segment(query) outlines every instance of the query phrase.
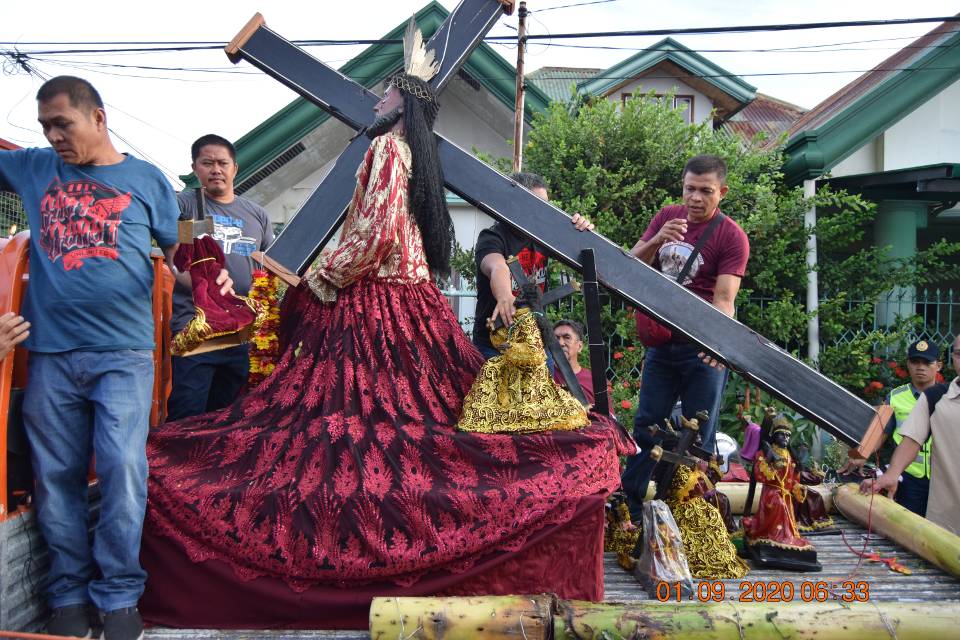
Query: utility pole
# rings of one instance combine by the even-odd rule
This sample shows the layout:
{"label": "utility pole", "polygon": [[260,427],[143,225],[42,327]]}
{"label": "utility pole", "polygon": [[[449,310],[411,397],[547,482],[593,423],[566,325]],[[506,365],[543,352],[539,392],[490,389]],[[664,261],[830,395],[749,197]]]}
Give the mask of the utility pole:
{"label": "utility pole", "polygon": [[516,82],[515,121],[513,171],[520,172],[522,165],[524,110],[525,85],[524,76],[524,54],[525,46],[526,18],[528,14],[525,1],[520,1],[518,12],[519,21],[518,30],[518,44]]}

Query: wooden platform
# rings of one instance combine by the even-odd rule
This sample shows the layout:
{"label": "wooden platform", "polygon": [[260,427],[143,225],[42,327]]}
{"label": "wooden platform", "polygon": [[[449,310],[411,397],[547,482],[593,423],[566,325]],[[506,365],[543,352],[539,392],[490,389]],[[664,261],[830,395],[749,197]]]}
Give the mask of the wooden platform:
{"label": "wooden platform", "polygon": [[[913,575],[904,575],[891,571],[883,564],[865,561],[857,567],[858,559],[846,546],[840,532],[844,533],[849,544],[858,550],[863,547],[866,531],[863,527],[834,516],[838,524],[831,529],[811,536],[825,571],[818,573],[792,573],[765,571],[753,571],[742,580],[724,580],[727,598],[738,603],[741,592],[740,582],[792,581],[798,593],[803,581],[837,583],[848,580],[869,582],[870,601],[880,606],[885,602],[925,602],[960,601],[960,581],[903,550],[893,543],[875,534],[871,536],[867,551],[875,551],[886,557],[896,555],[899,562],[911,569]],[[342,640],[366,640],[370,635],[364,631],[233,631],[160,629],[147,630],[146,638],[170,640],[253,640],[259,638],[278,640],[313,638],[328,638]],[[605,554],[605,602],[656,602],[641,587],[631,574],[619,567],[613,554]],[[750,602],[738,606],[749,607]]]}
{"label": "wooden platform", "polygon": [[[872,534],[866,552],[878,552],[885,558],[895,555],[899,562],[911,570],[913,575],[905,575],[892,571],[884,564],[864,560],[858,568],[858,557],[852,553],[844,542],[841,532],[845,535],[847,542],[858,551],[863,548],[866,532],[863,527],[834,515],[836,525],[830,529],[808,536],[818,551],[818,560],[824,568],[823,572],[811,573],[753,570],[741,580],[725,580],[725,591],[728,600],[739,601],[741,582],[793,582],[796,593],[793,601],[800,602],[799,589],[802,581],[840,583],[848,580],[869,582],[869,602],[925,602],[949,600],[960,601],[960,581],[877,534]],[[615,557],[608,553],[605,562],[605,601],[657,601],[648,596],[633,577],[617,565]]]}

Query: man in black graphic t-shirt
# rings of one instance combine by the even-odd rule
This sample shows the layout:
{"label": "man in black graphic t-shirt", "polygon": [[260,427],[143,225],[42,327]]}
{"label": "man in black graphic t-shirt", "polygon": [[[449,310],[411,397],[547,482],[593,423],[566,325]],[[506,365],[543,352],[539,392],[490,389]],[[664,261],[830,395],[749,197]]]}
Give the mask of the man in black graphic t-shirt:
{"label": "man in black graphic t-shirt", "polygon": [[[516,309],[514,303],[518,289],[511,277],[506,262],[507,257],[516,255],[527,278],[543,289],[546,282],[547,257],[543,248],[532,240],[521,236],[504,223],[498,222],[480,233],[475,248],[477,292],[477,304],[472,341],[487,359],[500,353],[491,344],[486,322],[501,317],[508,325],[512,323]],[[531,173],[515,173],[511,178],[545,201],[549,198],[546,183],[539,175]],[[595,226],[579,214],[575,214],[571,221],[578,231],[592,230]]]}

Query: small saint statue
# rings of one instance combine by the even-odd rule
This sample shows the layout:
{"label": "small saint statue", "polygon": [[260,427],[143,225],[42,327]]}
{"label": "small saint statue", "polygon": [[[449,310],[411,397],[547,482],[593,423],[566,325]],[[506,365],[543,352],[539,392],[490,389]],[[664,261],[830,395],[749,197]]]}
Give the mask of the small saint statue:
{"label": "small saint statue", "polygon": [[[827,512],[823,496],[816,490],[807,489],[805,499],[801,502],[795,502],[795,515],[799,530],[804,533],[822,530],[833,525],[834,521]],[[808,461],[810,455],[805,455],[806,445],[802,445],[795,450],[794,455],[800,475],[800,482],[808,487],[822,484],[826,474],[819,466],[815,460]]]}
{"label": "small saint statue", "polygon": [[634,575],[651,597],[657,597],[657,590],[661,583],[679,586],[682,597],[692,598],[694,594],[694,584],[683,547],[682,536],[668,506],[661,499],[644,502],[642,520],[643,528],[641,552],[634,569]]}
{"label": "small saint statue", "polygon": [[534,312],[528,306],[519,308],[510,327],[502,327],[491,333],[491,341],[502,353],[486,361],[478,373],[468,394],[464,400],[458,429],[471,432],[494,434],[528,434],[551,430],[575,430],[591,424],[587,411],[569,392],[554,381],[547,367],[547,359],[540,330]]}
{"label": "small saint statue", "polygon": [[806,501],[807,488],[800,480],[800,473],[788,447],[793,428],[784,415],[778,415],[772,422],[771,442],[764,445],[758,453],[753,472],[756,482],[763,484],[760,503],[756,515],[742,518],[747,548],[753,561],[762,567],[776,567],[799,571],[820,571],[822,567],[818,562],[815,548],[809,541],[801,536],[795,514],[795,503]]}
{"label": "small saint statue", "polygon": [[[704,471],[699,465],[694,468],[679,464],[670,483],[666,502],[680,531],[690,571],[694,578],[713,580],[740,578],[748,573],[748,567],[738,556],[721,514],[713,504],[708,503],[704,497],[712,488]],[[680,418],[684,426],[698,431],[697,419]]]}

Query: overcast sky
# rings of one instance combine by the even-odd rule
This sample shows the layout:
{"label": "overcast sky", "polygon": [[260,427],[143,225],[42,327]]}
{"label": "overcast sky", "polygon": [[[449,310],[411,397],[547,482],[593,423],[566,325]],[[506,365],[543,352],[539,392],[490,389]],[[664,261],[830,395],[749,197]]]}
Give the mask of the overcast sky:
{"label": "overcast sky", "polygon": [[[171,176],[189,172],[189,142],[211,131],[236,140],[297,96],[244,63],[233,67],[220,49],[204,52],[77,54],[41,55],[31,63],[45,75],[74,74],[92,80],[108,105],[108,119],[119,147],[151,160]],[[31,45],[27,42],[162,41],[229,41],[257,10],[263,13],[269,26],[288,39],[378,39],[425,4],[426,0],[366,0],[310,2],[247,0],[213,3],[179,1],[143,2],[33,0],[1,3],[0,10],[0,50],[9,50],[15,41],[22,52],[75,47]],[[809,108],[936,25],[919,24],[770,33],[676,36],[677,40],[772,96]],[[801,3],[778,0],[729,1],[709,0],[623,0],[552,9],[591,0],[530,0],[529,33],[539,34],[950,16],[960,11],[960,1],[807,0]],[[661,39],[647,37],[538,41],[528,46],[527,71],[546,66],[608,67]],[[24,146],[47,146],[36,124],[35,93],[41,82],[0,56],[0,136]],[[360,52],[364,47],[311,47],[309,52],[336,68]],[[516,14],[502,18],[490,35],[515,34]],[[516,46],[493,45],[511,64],[516,62]],[[815,47],[791,51],[759,51],[755,50]],[[452,10],[456,0],[441,0],[441,4]],[[156,71],[113,64],[164,68]]]}

